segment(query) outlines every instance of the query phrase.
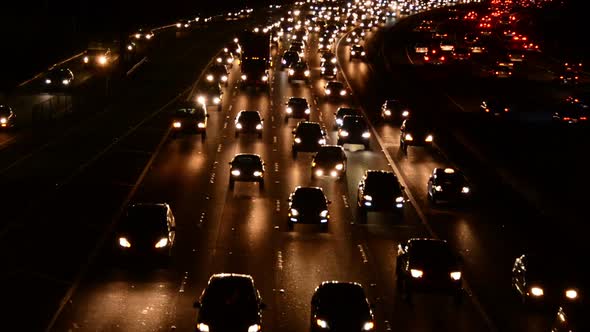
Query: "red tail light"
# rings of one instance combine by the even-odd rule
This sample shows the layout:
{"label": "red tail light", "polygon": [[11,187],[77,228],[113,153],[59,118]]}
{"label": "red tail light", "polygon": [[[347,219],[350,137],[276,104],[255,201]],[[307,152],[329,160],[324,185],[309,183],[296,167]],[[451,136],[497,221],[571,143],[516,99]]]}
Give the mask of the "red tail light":
{"label": "red tail light", "polygon": [[583,116],[585,117],[581,117],[578,119],[583,120],[587,120],[587,117]]}
{"label": "red tail light", "polygon": [[568,121],[572,119],[569,117],[564,117],[563,119],[564,121]]}
{"label": "red tail light", "polygon": [[428,55],[427,57],[426,55],[424,58],[425,61],[428,61],[429,59]]}

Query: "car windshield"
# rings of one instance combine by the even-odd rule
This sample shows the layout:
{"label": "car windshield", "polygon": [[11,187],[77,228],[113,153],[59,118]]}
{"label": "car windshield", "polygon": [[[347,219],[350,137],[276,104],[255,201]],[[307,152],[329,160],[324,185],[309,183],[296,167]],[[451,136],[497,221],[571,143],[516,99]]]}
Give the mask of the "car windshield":
{"label": "car windshield", "polygon": [[105,49],[88,49],[86,52],[87,55],[94,56],[103,55],[107,52],[106,51]]}
{"label": "car windshield", "polygon": [[327,86],[328,89],[333,89],[337,90],[338,89],[342,89],[344,88],[342,83],[340,82],[329,82]]}
{"label": "car windshield", "polygon": [[337,112],[336,117],[341,119],[342,118],[347,115],[359,115],[359,111],[357,109],[347,108],[340,108]]}
{"label": "car windshield", "polygon": [[299,62],[294,65],[295,70],[296,69],[303,70],[303,69],[307,69],[307,65],[303,62]]}
{"label": "car windshield", "polygon": [[294,59],[298,58],[298,54],[295,52],[289,51],[285,53],[283,57],[286,59]]}
{"label": "car windshield", "polygon": [[357,317],[360,315],[368,315],[369,310],[365,295],[362,288],[345,284],[331,284],[329,285],[323,285],[320,291],[320,306],[322,310],[331,315],[335,315],[341,317]]}
{"label": "car windshield", "polygon": [[307,106],[307,102],[306,99],[300,98],[292,98],[289,100],[289,104],[290,106],[303,107]]}
{"label": "car windshield", "polygon": [[252,307],[256,306],[256,296],[250,280],[239,278],[219,278],[212,281],[208,286],[202,300],[203,307],[215,308],[234,307]]}
{"label": "car windshield", "polygon": [[239,120],[244,121],[260,121],[260,117],[258,112],[241,112],[239,116]]}
{"label": "car windshield", "polygon": [[431,266],[445,265],[454,262],[454,257],[449,247],[445,242],[439,241],[426,240],[424,241],[412,241],[410,247],[410,252],[412,261]]}
{"label": "car windshield", "polygon": [[151,234],[157,232],[164,232],[166,229],[166,209],[164,206],[156,205],[140,205],[131,207],[128,209],[126,217],[122,223],[122,229],[125,231],[129,231],[134,233],[147,234]]}
{"label": "car windshield", "polygon": [[186,107],[180,108],[177,110],[175,115],[178,116],[204,116],[204,112],[203,109],[199,109],[192,107],[188,106],[190,107]]}
{"label": "car windshield", "polygon": [[350,128],[358,128],[365,129],[368,127],[366,122],[363,117],[357,116],[345,116],[343,119],[343,127]]}
{"label": "car windshield", "polygon": [[463,184],[464,180],[464,178],[462,174],[456,172],[454,173],[447,173],[441,172],[436,175],[437,183],[441,184],[452,185],[458,185]]}
{"label": "car windshield", "polygon": [[300,124],[297,128],[297,134],[302,135],[307,135],[317,137],[322,135],[322,132],[320,126],[316,124]]}
{"label": "car windshield", "polygon": [[372,192],[380,192],[399,191],[399,186],[398,182],[396,178],[392,173],[374,172],[370,172],[367,177],[365,184],[365,190]]}
{"label": "car windshield", "polygon": [[242,165],[246,165],[259,166],[263,163],[261,163],[261,159],[257,156],[251,155],[239,155],[234,158],[233,163]]}
{"label": "car windshield", "polygon": [[352,50],[357,51],[361,51],[363,50],[362,46],[354,46],[353,45]]}
{"label": "car windshield", "polygon": [[429,125],[427,121],[421,119],[417,119],[413,118],[415,119],[409,119],[404,122],[407,130],[425,130],[429,128]]}
{"label": "car windshield", "polygon": [[8,116],[12,113],[10,109],[11,108],[9,108],[5,106],[0,106],[0,116]]}
{"label": "car windshield", "polygon": [[301,206],[306,206],[310,204],[316,205],[320,204],[325,205],[325,197],[322,191],[316,188],[298,188],[293,196],[292,201],[294,205]]}
{"label": "car windshield", "polygon": [[317,161],[333,161],[342,159],[342,149],[339,147],[321,147],[315,157],[313,158]]}

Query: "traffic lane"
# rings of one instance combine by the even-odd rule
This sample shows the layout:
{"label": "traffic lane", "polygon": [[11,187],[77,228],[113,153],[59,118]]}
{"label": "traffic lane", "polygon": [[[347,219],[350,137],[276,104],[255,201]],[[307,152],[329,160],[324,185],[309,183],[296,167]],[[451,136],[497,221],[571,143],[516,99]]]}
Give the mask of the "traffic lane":
{"label": "traffic lane", "polygon": [[[433,214],[427,214],[434,230],[444,238],[448,238],[466,253],[466,262],[477,265],[471,268],[467,276],[473,275],[470,281],[478,295],[485,299],[490,299],[491,307],[497,311],[493,316],[499,316],[502,322],[517,322],[521,319],[535,321],[541,318],[534,315],[530,318],[522,315],[505,319],[504,304],[515,305],[514,296],[511,289],[507,287],[500,289],[490,289],[487,283],[491,278],[495,280],[492,284],[509,285],[510,275],[510,268],[514,258],[525,248],[541,247],[542,243],[548,239],[548,233],[535,232],[536,237],[531,240],[521,235],[529,231],[526,225],[521,224],[522,220],[526,220],[527,214],[515,214],[514,204],[507,204],[503,202],[498,205],[507,209],[499,212],[498,207],[493,205],[485,207],[482,212],[470,217],[454,213],[444,214],[437,212]],[[448,165],[446,161],[422,168],[422,170],[414,164],[409,164],[406,158],[400,158],[398,143],[399,139],[399,130],[384,125],[380,136],[385,140],[385,144],[393,157],[397,164],[401,169],[402,173],[410,179],[408,183],[416,182],[414,189],[409,183],[411,192],[418,192],[417,196],[425,205],[426,199],[426,183],[429,174],[434,166],[444,167]],[[486,192],[485,187],[481,187],[477,195],[482,195],[482,201],[489,197],[489,202],[495,202],[499,196],[497,192]],[[357,82],[357,87],[368,87],[367,91],[378,91],[367,82]],[[503,247],[507,243],[516,243],[515,248],[506,250]],[[372,95],[364,96],[365,100],[382,100]],[[498,225],[497,220],[506,220],[506,215],[511,217],[508,221]],[[498,271],[496,262],[500,262],[504,269]],[[486,234],[485,238],[478,238],[477,234]],[[481,248],[495,248],[485,251]],[[416,173],[422,174],[416,179]],[[423,156],[430,160],[430,155]],[[355,77],[351,79],[354,85]],[[483,229],[477,231],[475,227]],[[511,330],[518,330],[512,326]],[[530,324],[534,326],[539,324]]]}

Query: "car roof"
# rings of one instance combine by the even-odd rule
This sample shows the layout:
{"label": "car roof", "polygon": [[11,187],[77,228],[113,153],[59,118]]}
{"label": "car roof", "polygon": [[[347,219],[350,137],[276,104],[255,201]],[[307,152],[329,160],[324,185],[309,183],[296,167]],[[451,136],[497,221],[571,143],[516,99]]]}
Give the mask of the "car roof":
{"label": "car roof", "polygon": [[307,102],[306,98],[302,97],[290,97],[288,101],[290,103],[300,103]]}
{"label": "car roof", "polygon": [[322,194],[324,193],[322,188],[321,187],[301,186],[297,186],[294,191],[293,194],[297,193],[297,195],[303,195],[313,193],[317,193],[321,192]]}
{"label": "car roof", "polygon": [[448,242],[445,240],[430,238],[412,238],[407,241],[410,246],[411,250],[421,251],[425,252],[435,250],[445,249],[445,250],[450,248]]}
{"label": "car roof", "polygon": [[320,129],[322,128],[320,124],[321,123],[315,122],[305,121],[301,121],[297,124],[297,128],[300,129],[304,127],[312,127],[316,128],[316,127]]}
{"label": "car roof", "polygon": [[338,151],[340,152],[344,152],[344,149],[339,145],[323,145],[319,148],[318,152],[322,151],[329,152],[334,152]]}
{"label": "car roof", "polygon": [[251,153],[239,153],[234,156],[233,160],[248,161],[261,161],[261,159],[260,155]]}
{"label": "car roof", "polygon": [[327,86],[335,85],[339,85],[341,86],[345,85],[341,82],[337,81],[329,81],[327,84]]}
{"label": "car roof", "polygon": [[238,114],[238,116],[252,116],[256,115],[260,116],[260,112],[255,110],[241,110]]}

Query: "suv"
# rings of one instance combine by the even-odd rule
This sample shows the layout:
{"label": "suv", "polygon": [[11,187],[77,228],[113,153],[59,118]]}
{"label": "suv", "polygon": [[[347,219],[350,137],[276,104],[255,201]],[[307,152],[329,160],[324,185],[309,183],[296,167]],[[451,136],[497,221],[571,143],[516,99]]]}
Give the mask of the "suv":
{"label": "suv", "polygon": [[320,224],[323,231],[327,231],[330,217],[328,209],[328,206],[331,202],[327,200],[321,187],[304,187],[298,186],[290,195],[288,201],[289,205],[288,210],[288,215],[287,224],[289,230],[293,230],[295,223],[307,223]]}
{"label": "suv", "polygon": [[358,185],[357,204],[359,216],[361,221],[366,221],[367,211],[393,210],[400,211],[403,209],[405,200],[403,192],[404,188],[400,183],[397,177],[393,172],[374,170],[367,170]]}
{"label": "suv", "polygon": [[202,104],[197,107],[191,103],[186,104],[181,106],[175,113],[172,118],[172,126],[173,134],[176,135],[181,132],[194,132],[202,135],[203,141],[206,137],[207,119],[209,116],[206,109]]}
{"label": "suv", "polygon": [[293,129],[293,141],[292,150],[293,158],[296,158],[298,152],[317,152],[321,146],[326,145],[326,133],[319,123],[303,121],[297,124],[296,128]]}
{"label": "suv", "polygon": [[347,115],[343,117],[342,125],[338,131],[338,138],[337,145],[352,144],[362,144],[366,150],[370,149],[370,142],[369,140],[371,136],[367,122],[363,116],[353,116]]}

